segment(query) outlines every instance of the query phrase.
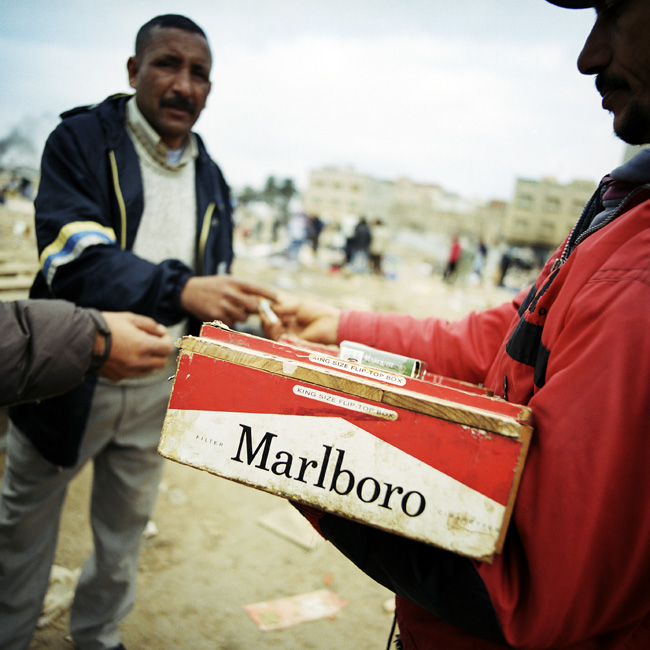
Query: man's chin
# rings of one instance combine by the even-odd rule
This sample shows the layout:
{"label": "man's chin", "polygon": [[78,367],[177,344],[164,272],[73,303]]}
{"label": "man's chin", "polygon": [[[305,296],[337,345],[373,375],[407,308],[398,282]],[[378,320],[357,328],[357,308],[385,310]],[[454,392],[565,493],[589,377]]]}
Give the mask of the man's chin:
{"label": "man's chin", "polygon": [[184,137],[188,135],[192,128],[195,122],[195,118],[187,116],[182,119],[169,119],[160,123],[161,134],[168,135],[172,137]]}
{"label": "man's chin", "polygon": [[619,116],[614,116],[614,131],[619,138],[625,142],[632,145],[642,145],[650,143],[650,111],[645,110],[637,104],[632,103],[628,106],[626,111]]}
{"label": "man's chin", "polygon": [[158,132],[163,142],[169,149],[176,149],[183,145],[187,139],[191,130],[191,125],[184,125],[183,128],[173,128],[173,126],[167,125],[163,125]]}

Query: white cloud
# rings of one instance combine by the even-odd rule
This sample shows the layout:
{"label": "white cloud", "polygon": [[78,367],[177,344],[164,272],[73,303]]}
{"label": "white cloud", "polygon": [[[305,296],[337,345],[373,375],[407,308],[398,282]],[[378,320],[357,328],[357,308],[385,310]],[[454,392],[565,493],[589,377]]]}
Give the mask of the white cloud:
{"label": "white cloud", "polygon": [[[310,167],[333,163],[348,163],[365,172],[388,176],[408,175],[422,181],[437,182],[459,191],[471,186],[479,195],[508,197],[516,174],[592,176],[584,170],[570,171],[561,164],[564,159],[572,167],[581,158],[578,143],[583,135],[589,146],[594,122],[580,117],[582,110],[605,125],[590,81],[581,82],[567,54],[553,47],[536,45],[513,52],[511,46],[492,44],[484,59],[477,58],[469,43],[422,36],[416,38],[394,37],[366,39],[304,36],[259,48],[239,48],[217,61],[209,107],[198,125],[234,183],[255,182],[270,173],[305,177]],[[594,157],[606,166],[593,176],[597,178],[612,165],[603,155]],[[246,172],[257,178],[246,182]]]}

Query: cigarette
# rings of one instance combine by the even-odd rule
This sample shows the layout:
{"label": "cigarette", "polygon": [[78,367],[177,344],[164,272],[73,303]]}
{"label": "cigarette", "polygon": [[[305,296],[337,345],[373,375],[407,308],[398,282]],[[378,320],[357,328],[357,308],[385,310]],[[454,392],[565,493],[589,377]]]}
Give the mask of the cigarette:
{"label": "cigarette", "polygon": [[268,299],[263,298],[259,300],[258,307],[259,312],[264,314],[268,318],[270,322],[274,324],[279,322],[279,318],[272,309],[270,302]]}

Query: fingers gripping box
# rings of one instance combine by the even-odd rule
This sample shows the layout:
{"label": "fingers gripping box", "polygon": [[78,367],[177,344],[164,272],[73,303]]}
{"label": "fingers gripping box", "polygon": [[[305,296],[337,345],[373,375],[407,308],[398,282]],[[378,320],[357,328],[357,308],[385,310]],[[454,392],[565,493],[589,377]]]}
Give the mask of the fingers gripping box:
{"label": "fingers gripping box", "polygon": [[426,379],[414,379],[349,362],[316,347],[306,348],[242,334],[216,323],[204,325],[200,337],[183,337],[174,384],[158,450],[166,458],[347,518],[487,562],[502,549],[531,435],[529,409],[489,396],[479,388],[428,374]]}

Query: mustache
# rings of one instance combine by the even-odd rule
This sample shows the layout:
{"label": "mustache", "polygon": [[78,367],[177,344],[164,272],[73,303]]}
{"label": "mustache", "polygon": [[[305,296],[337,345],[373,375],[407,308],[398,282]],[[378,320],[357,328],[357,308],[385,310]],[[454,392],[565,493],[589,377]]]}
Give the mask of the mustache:
{"label": "mustache", "polygon": [[190,100],[184,97],[178,96],[168,98],[161,98],[159,105],[162,108],[166,107],[169,108],[186,111],[193,115],[196,113],[196,105]]}
{"label": "mustache", "polygon": [[597,89],[600,94],[603,95],[607,92],[616,89],[622,89],[629,90],[629,85],[624,78],[616,74],[606,71],[602,71],[596,76],[595,83]]}

